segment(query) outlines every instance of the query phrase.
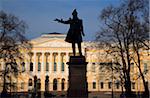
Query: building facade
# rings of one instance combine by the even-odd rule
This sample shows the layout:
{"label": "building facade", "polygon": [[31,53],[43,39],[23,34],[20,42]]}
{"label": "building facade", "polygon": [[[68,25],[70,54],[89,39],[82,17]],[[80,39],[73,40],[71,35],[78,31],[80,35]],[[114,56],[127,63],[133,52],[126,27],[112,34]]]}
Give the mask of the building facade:
{"label": "building facade", "polygon": [[[72,54],[72,51],[71,44],[64,41],[66,35],[58,33],[51,33],[47,34],[44,34],[38,38],[34,39],[30,41],[33,45],[32,49],[29,53],[25,53],[25,57],[23,62],[20,63],[21,66],[20,69],[23,73],[19,74],[17,79],[12,77],[12,83],[16,85],[16,87],[12,91],[14,90],[19,92],[23,92],[32,91],[34,87],[34,79],[37,78],[37,89],[40,91],[46,91],[56,92],[60,91],[63,92],[67,91],[68,87],[68,65],[65,63],[69,61],[69,56],[73,55]],[[82,52],[86,57],[86,61],[88,62],[87,69],[87,74],[88,90],[89,92],[96,91],[106,92],[111,92],[112,90],[118,92],[122,90],[120,81],[119,80],[110,78],[109,76],[115,74],[110,71],[108,73],[105,71],[101,70],[100,66],[102,61],[99,60],[102,59],[106,61],[103,62],[107,62],[110,60],[107,60],[102,56],[99,56],[104,54],[104,49],[96,49],[94,46],[95,42],[83,42],[82,45]],[[138,77],[138,70],[135,64],[133,62],[131,78],[132,82],[132,90],[135,91],[142,91],[144,90],[142,81],[140,77]],[[146,80],[149,85],[150,81],[150,57],[147,53],[147,51],[143,51],[144,58],[142,58],[142,64],[143,68],[142,69],[143,71],[147,71],[145,74]],[[3,64],[1,64],[0,68],[3,69]]]}

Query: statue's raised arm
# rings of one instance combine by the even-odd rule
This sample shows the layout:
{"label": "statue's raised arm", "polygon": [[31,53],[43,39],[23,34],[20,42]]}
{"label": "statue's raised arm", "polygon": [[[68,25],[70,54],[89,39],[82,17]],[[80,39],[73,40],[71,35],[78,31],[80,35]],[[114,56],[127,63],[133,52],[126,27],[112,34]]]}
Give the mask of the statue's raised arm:
{"label": "statue's raised arm", "polygon": [[70,19],[66,21],[62,20],[64,19],[59,19],[57,18],[53,21],[56,21],[60,23],[66,24],[70,24],[70,20],[69,22]]}

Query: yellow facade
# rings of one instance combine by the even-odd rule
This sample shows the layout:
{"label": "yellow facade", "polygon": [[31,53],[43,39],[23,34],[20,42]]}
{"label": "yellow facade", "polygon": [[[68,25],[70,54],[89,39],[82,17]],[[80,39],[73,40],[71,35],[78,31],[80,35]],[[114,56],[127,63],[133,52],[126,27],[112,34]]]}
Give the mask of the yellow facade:
{"label": "yellow facade", "polygon": [[[25,65],[21,65],[21,68],[19,69],[24,71],[22,73],[18,75],[18,79],[12,79],[13,81],[12,82],[17,84],[17,91],[20,92],[26,92],[30,90],[33,90],[34,84],[34,76],[37,76],[38,82],[40,86],[39,89],[41,91],[45,91],[45,90],[47,86],[49,91],[67,91],[68,85],[68,65],[65,63],[69,61],[69,56],[73,55],[72,54],[72,51],[71,44],[64,41],[66,35],[60,34],[50,33],[52,34],[45,34],[38,38],[31,40],[31,42],[33,45],[33,47],[30,53],[25,53],[24,64]],[[111,84],[112,86],[113,84],[113,90],[116,91],[121,91],[121,86],[117,84],[116,80],[111,81],[113,80],[107,75],[109,75],[107,72],[100,70],[100,62],[108,62],[110,61],[104,58],[106,57],[99,56],[104,54],[104,49],[96,49],[95,47],[91,47],[96,43],[88,42],[83,42],[82,45],[82,49],[83,55],[87,56],[86,57],[86,61],[88,62],[87,68],[87,72],[88,90],[91,91],[103,91],[108,92],[112,90]],[[133,81],[132,88],[133,91],[143,91],[143,84],[141,78],[136,79],[137,75],[133,73],[138,73],[138,68],[137,70],[136,65],[134,65],[134,69],[131,79]],[[142,66],[144,66],[149,70],[150,70],[150,57],[145,50],[144,52],[143,50]],[[145,76],[148,83],[150,83],[150,71],[147,72]],[[49,78],[49,83],[47,84],[45,83],[46,77],[47,75]],[[3,66],[1,63],[1,68],[2,70]],[[145,70],[144,67],[143,68],[142,70]],[[112,75],[111,73],[110,71],[110,75]]]}

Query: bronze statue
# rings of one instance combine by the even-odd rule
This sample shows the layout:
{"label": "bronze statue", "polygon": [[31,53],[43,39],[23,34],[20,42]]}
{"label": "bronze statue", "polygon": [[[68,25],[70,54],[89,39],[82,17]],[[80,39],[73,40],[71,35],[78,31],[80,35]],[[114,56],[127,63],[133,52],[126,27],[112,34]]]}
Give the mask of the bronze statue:
{"label": "bronze statue", "polygon": [[78,18],[77,14],[78,16],[78,14],[75,8],[73,12],[72,11],[73,18],[69,18],[69,20],[65,21],[62,19],[57,19],[57,18],[53,21],[58,21],[60,23],[66,24],[70,24],[70,27],[65,40],[67,42],[72,43],[73,54],[75,57],[75,52],[76,54],[75,49],[75,44],[76,42],[78,44],[78,48],[80,56],[82,56],[81,46],[82,38],[82,34],[84,37],[85,33],[84,35],[82,20]]}

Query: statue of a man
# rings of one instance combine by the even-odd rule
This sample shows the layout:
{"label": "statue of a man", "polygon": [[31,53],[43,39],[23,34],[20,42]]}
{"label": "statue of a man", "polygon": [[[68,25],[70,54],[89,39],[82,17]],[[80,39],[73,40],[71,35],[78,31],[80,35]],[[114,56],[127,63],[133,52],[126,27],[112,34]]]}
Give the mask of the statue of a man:
{"label": "statue of a man", "polygon": [[56,17],[55,21],[59,21],[57,22],[65,24],[70,24],[70,27],[65,40],[67,42],[72,43],[73,54],[75,57],[76,52],[75,51],[75,43],[79,44],[78,45],[78,48],[80,56],[82,56],[81,44],[82,40],[82,34],[84,37],[85,33],[84,35],[82,20],[78,18],[77,14],[78,16],[78,14],[75,8],[73,12],[72,11],[72,16],[74,17],[70,18],[68,19],[70,20],[65,21],[62,19],[57,19]]}

